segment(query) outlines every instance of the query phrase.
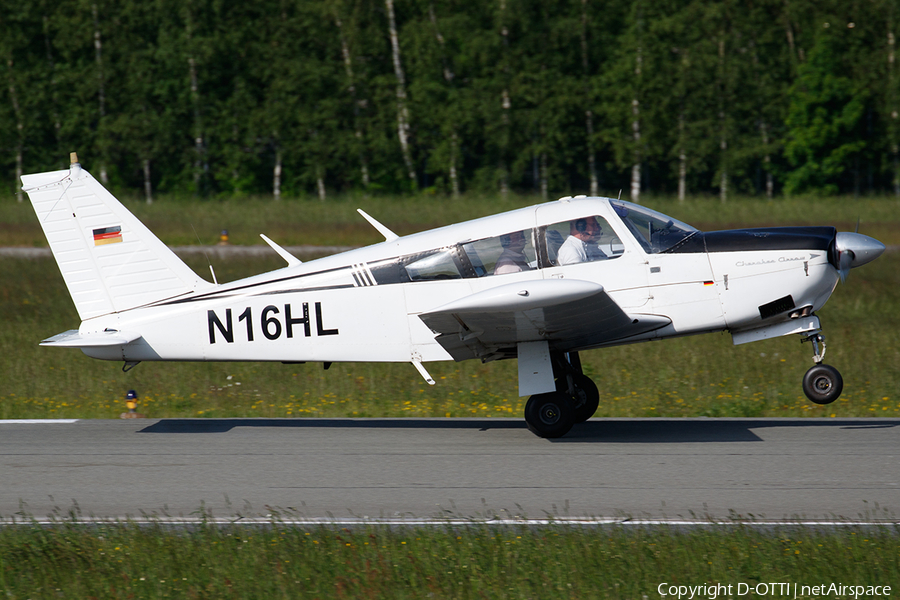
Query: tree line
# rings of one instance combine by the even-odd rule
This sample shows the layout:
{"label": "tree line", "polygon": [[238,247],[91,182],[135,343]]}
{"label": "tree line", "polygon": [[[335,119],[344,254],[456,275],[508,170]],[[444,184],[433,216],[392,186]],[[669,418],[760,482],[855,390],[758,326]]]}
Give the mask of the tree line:
{"label": "tree line", "polygon": [[34,0],[6,4],[0,14],[0,169],[11,190],[21,173],[66,167],[69,151],[77,149],[86,167],[106,183],[142,189],[149,202],[156,191],[213,195],[251,193],[318,195],[354,190],[397,193],[427,190],[453,197],[465,191],[554,194],[617,194],[639,201],[642,193],[731,195],[900,192],[900,78],[896,56],[897,0],[329,0],[230,2],[226,0]]}

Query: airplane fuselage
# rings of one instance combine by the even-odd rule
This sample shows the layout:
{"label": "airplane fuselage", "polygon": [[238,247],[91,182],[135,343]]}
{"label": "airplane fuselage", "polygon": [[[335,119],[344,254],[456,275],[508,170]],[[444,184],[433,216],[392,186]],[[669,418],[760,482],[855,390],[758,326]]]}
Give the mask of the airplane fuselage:
{"label": "airplane fuselage", "polygon": [[[790,318],[789,310],[807,306],[806,315],[823,307],[839,278],[828,257],[828,228],[795,228],[779,235],[777,230],[744,230],[696,234],[692,242],[667,253],[648,253],[617,218],[606,200],[580,199],[567,202],[556,202],[410,236],[218,286],[213,290],[85,321],[80,330],[86,334],[108,330],[141,331],[141,341],[122,347],[90,347],[84,353],[96,358],[129,361],[160,360],[211,361],[248,360],[295,362],[377,361],[382,362],[409,362],[414,355],[424,362],[453,359],[418,316],[501,283],[526,285],[533,281],[573,280],[595,282],[629,315],[659,315],[672,321],[664,327],[610,340],[582,340],[574,345],[561,340],[551,345],[557,350],[570,351],[683,335],[752,328]],[[568,221],[586,214],[605,216],[622,247],[616,258],[569,265],[538,264],[528,271],[482,277],[462,271],[454,278],[416,280],[400,272],[411,257],[441,251],[459,256],[466,242],[490,237],[500,230],[538,230],[554,222]],[[765,246],[772,237],[780,247],[770,249]]]}

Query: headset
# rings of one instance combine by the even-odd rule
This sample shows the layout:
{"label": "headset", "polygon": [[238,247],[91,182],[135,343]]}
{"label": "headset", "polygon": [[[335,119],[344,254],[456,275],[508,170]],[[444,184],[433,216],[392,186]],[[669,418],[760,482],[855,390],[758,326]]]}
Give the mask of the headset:
{"label": "headset", "polygon": [[[579,233],[584,233],[587,228],[587,218],[581,218],[576,220],[574,225],[575,229]],[[602,233],[602,227],[600,227],[598,222],[598,234]]]}

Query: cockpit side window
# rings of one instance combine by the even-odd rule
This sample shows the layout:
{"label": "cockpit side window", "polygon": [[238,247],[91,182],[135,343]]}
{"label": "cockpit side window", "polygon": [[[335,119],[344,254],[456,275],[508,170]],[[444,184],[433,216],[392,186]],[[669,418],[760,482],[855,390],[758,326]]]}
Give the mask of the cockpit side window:
{"label": "cockpit side window", "polygon": [[462,245],[463,250],[473,268],[477,277],[506,274],[530,270],[536,267],[537,262],[533,239],[533,229],[527,229],[512,232],[499,236],[466,243]]}
{"label": "cockpit side window", "polygon": [[548,265],[558,266],[618,258],[624,251],[624,247],[608,222],[602,216],[593,215],[556,223],[542,228],[547,255]]}

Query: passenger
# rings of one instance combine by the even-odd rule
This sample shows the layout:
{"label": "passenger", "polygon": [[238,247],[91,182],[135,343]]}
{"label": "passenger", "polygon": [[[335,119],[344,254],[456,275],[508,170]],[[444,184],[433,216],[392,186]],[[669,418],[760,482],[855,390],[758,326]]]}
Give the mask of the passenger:
{"label": "passenger", "polygon": [[495,264],[493,274],[496,275],[512,273],[529,270],[528,260],[524,253],[524,250],[527,242],[523,231],[517,231],[501,236],[501,244],[503,250]]}
{"label": "passenger", "polygon": [[570,223],[570,235],[559,249],[557,260],[557,265],[564,265],[595,261],[609,258],[598,246],[602,233],[602,228],[595,217],[587,217],[575,220]]}

